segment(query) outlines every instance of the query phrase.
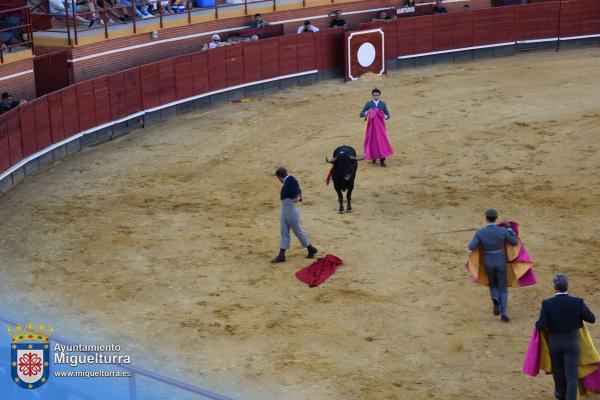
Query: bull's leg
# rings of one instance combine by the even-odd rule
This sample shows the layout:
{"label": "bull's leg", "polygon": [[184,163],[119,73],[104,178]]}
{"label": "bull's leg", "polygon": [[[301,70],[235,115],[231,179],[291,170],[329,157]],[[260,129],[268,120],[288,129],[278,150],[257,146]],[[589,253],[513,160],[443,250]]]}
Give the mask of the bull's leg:
{"label": "bull's leg", "polygon": [[336,191],[338,195],[339,208],[339,212],[340,214],[344,212],[343,201],[343,195],[341,190],[336,189]]}
{"label": "bull's leg", "polygon": [[351,201],[351,197],[353,189],[353,187],[350,187],[347,192],[346,198],[347,200],[347,213],[351,213],[352,211]]}

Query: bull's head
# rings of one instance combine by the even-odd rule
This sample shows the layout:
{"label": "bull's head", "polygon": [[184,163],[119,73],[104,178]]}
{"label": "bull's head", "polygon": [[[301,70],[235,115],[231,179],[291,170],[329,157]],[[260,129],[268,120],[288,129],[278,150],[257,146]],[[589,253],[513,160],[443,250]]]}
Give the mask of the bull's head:
{"label": "bull's head", "polygon": [[356,161],[365,159],[362,157],[357,157],[353,155],[346,154],[343,150],[337,156],[330,159],[326,158],[326,162],[334,164],[338,169],[342,172],[344,180],[350,181],[355,171]]}

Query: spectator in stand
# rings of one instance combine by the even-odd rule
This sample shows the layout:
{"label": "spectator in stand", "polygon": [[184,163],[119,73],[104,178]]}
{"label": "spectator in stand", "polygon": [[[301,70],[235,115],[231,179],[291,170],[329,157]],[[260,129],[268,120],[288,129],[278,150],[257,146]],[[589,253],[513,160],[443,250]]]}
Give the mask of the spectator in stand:
{"label": "spectator in stand", "polygon": [[132,8],[133,8],[135,15],[137,18],[142,19],[144,15],[137,8],[137,7],[132,7],[132,2],[128,0],[119,0],[119,3],[123,5],[123,11],[125,19],[124,23],[125,22],[132,19],[134,17],[125,12],[126,9],[129,13],[130,12]]}
{"label": "spectator in stand", "polygon": [[242,42],[242,38],[240,33],[238,32],[234,32],[227,40],[228,43],[231,44],[237,44]]}
{"label": "spectator in stand", "polygon": [[26,100],[22,100],[18,101],[13,99],[13,97],[10,93],[6,92],[5,92],[1,94],[0,110],[0,114],[4,113],[23,104],[27,103],[27,101]]}
{"label": "spectator in stand", "polygon": [[415,7],[415,0],[405,0],[404,8],[405,7]]}
{"label": "spectator in stand", "polygon": [[390,22],[397,19],[398,18],[394,15],[395,16],[389,16],[387,12],[384,10],[382,10],[377,13],[376,17],[372,19],[372,22]]}
{"label": "spectator in stand", "polygon": [[[94,0],[79,0],[76,2],[77,6],[77,12],[86,13],[82,10],[89,9],[90,21],[88,27],[91,28],[94,23],[97,22],[101,25],[104,25],[104,20],[102,19],[97,11],[98,9]],[[82,11],[79,11],[80,6]]]}
{"label": "spectator in stand", "polygon": [[186,9],[186,0],[174,0],[172,4],[172,8],[175,13],[185,13]]}
{"label": "spectator in stand", "polygon": [[[66,16],[67,11],[65,7],[65,2],[68,8],[69,17],[77,12],[86,12],[90,11],[88,7],[83,5],[78,5],[75,8],[75,4],[73,0],[68,0],[64,1],[58,0],[49,0],[49,9],[51,14],[56,17],[62,17]],[[78,23],[89,24],[90,21],[78,15],[77,15],[76,19]]]}
{"label": "spectator in stand", "polygon": [[262,15],[258,13],[254,15],[254,21],[249,24],[250,28],[260,28],[264,27],[268,25],[268,23],[262,19]]}
{"label": "spectator in stand", "polygon": [[347,25],[345,20],[341,18],[342,12],[341,14],[341,10],[336,10],[334,14],[334,17],[330,24],[331,29],[332,28],[339,27],[347,28]]}
{"label": "spectator in stand", "polygon": [[442,6],[442,0],[436,0],[436,5],[433,9],[433,13],[436,14],[447,13],[447,12],[446,8]]}
{"label": "spectator in stand", "polygon": [[138,12],[141,13],[141,18],[144,19],[150,18],[153,16],[149,13],[148,9],[148,5],[146,1],[147,0],[134,0],[134,1],[136,5],[136,16],[138,16],[139,18]]}
{"label": "spectator in stand", "polygon": [[464,4],[463,7],[463,11],[470,11],[470,7],[469,4]]}
{"label": "spectator in stand", "polygon": [[104,9],[108,18],[105,22],[111,24],[115,22],[112,18],[117,19],[123,22],[126,22],[132,18],[128,16],[126,11],[128,6],[119,0],[97,0],[96,3],[102,17],[104,17]]}
{"label": "spectator in stand", "polygon": [[226,43],[225,42],[221,42],[221,39],[219,35],[217,34],[213,34],[211,38],[211,42],[208,43],[208,49],[212,49],[226,45]]}
{"label": "spectator in stand", "polygon": [[320,29],[316,27],[311,24],[311,21],[307,20],[306,20],[303,25],[299,27],[297,33],[316,32],[320,31],[318,30]]}
{"label": "spectator in stand", "polygon": [[[158,7],[158,0],[148,0],[148,10],[150,14],[155,15],[160,13],[160,11]],[[171,8],[170,0],[161,0],[160,5],[162,9],[162,14],[165,15],[169,15],[172,13]]]}

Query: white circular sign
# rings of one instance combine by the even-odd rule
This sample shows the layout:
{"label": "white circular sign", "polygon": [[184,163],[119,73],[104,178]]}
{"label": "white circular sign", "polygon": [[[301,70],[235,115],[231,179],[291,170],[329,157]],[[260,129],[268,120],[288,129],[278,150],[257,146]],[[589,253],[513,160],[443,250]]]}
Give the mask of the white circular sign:
{"label": "white circular sign", "polygon": [[359,64],[363,67],[368,67],[373,64],[376,56],[376,50],[374,46],[368,42],[364,42],[359,48],[357,53],[357,57]]}

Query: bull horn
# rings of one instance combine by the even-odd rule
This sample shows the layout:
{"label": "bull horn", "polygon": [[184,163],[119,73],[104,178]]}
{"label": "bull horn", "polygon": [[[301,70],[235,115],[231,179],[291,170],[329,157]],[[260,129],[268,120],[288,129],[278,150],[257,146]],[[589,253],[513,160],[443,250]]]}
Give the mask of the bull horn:
{"label": "bull horn", "polygon": [[355,156],[350,156],[351,159],[359,161],[363,160],[366,158],[363,156],[359,157]]}
{"label": "bull horn", "polygon": [[336,157],[335,157],[330,160],[326,157],[326,162],[331,163],[335,163],[337,159]]}

